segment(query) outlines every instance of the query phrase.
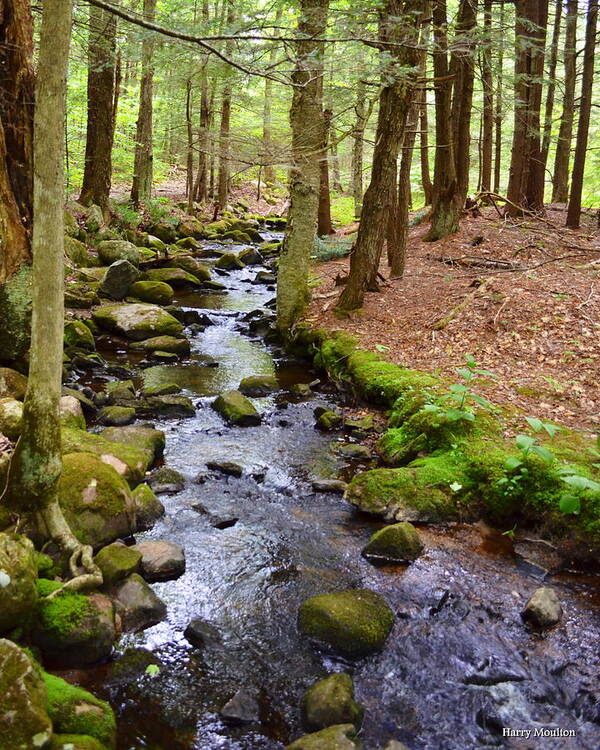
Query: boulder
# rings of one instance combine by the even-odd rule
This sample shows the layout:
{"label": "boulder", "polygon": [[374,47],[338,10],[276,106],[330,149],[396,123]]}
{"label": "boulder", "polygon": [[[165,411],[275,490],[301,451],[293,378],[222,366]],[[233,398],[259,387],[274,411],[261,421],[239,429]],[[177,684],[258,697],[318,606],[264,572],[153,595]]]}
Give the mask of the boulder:
{"label": "boulder", "polygon": [[106,296],[114,300],[122,300],[127,294],[130,287],[139,278],[139,272],[137,268],[127,260],[118,260],[110,265],[105,274],[100,284],[99,291],[102,295]]}
{"label": "boulder", "polygon": [[548,628],[557,624],[562,617],[562,608],[556,592],[552,589],[548,587],[539,587],[533,594],[528,601],[523,611],[522,616],[524,620],[538,628]]}
{"label": "boulder", "polygon": [[52,737],[49,750],[106,750],[106,746],[101,743],[93,737],[86,735],[64,734],[54,734]]}
{"label": "boulder", "polygon": [[64,227],[65,235],[69,237],[78,237],[80,233],[81,229],[78,222],[76,217],[69,211],[65,209],[64,214]]}
{"label": "boulder", "polygon": [[220,283],[213,280],[202,282],[202,288],[210,292],[217,294],[224,294],[227,290],[226,286]]}
{"label": "boulder", "polygon": [[246,265],[259,265],[264,262],[264,258],[256,248],[252,247],[248,247],[240,252],[238,256],[239,260],[243,262],[245,266]]}
{"label": "boulder", "polygon": [[348,484],[342,480],[330,479],[325,479],[323,480],[316,480],[312,482],[312,489],[317,492],[327,492],[343,494],[346,491]]}
{"label": "boulder", "polygon": [[76,537],[82,542],[96,548],[102,547],[119,538],[125,538],[131,535],[135,527],[135,506],[127,483],[114,468],[92,453],[71,453],[63,456],[63,467],[58,487],[59,500],[67,521],[70,525]]}
{"label": "boulder", "polygon": [[352,724],[358,728],[362,721],[364,710],[354,699],[354,688],[351,676],[345,673],[336,673],[314,683],[305,693],[301,702],[301,714],[303,727],[311,733],[333,725],[342,724]]}
{"label": "boulder", "polygon": [[[92,262],[90,254],[85,244],[74,237],[76,236],[65,236],[64,241],[64,247],[65,253],[74,266],[79,268],[91,266]],[[79,228],[77,224],[77,228],[79,232]]]}
{"label": "boulder", "polygon": [[165,514],[165,510],[164,506],[147,484],[144,483],[137,486],[132,492],[132,496],[134,501],[136,512],[136,531],[143,531],[151,529],[157,520]]}
{"label": "boulder", "polygon": [[334,452],[346,459],[354,460],[367,461],[371,460],[372,456],[371,451],[367,446],[355,443],[332,443],[332,448]]}
{"label": "boulder", "polygon": [[172,288],[169,284],[159,281],[152,281],[147,280],[143,281],[137,281],[131,285],[126,295],[148,303],[159,305],[169,305],[173,302],[174,293]]}
{"label": "boulder", "polygon": [[65,426],[72,427],[84,431],[86,428],[86,421],[84,416],[82,407],[78,399],[72,396],[69,395],[60,397],[59,407],[61,424]]}
{"label": "boulder", "polygon": [[104,224],[104,218],[102,210],[98,205],[92,204],[87,209],[85,213],[85,220],[86,226],[89,232],[94,233],[98,231]]}
{"label": "boulder", "polygon": [[143,395],[148,398],[161,395],[172,395],[180,393],[182,389],[178,384],[173,382],[171,383],[165,383],[152,386],[145,386],[143,389]]}
{"label": "boulder", "polygon": [[22,401],[25,395],[27,387],[27,378],[23,375],[15,370],[4,367],[0,367],[0,398],[11,398]]}
{"label": "boulder", "polygon": [[177,233],[174,225],[166,221],[153,224],[150,228],[150,234],[157,238],[167,245],[173,244],[177,238]]}
{"label": "boulder", "polygon": [[202,246],[199,241],[192,237],[182,237],[175,243],[176,247],[186,250],[200,250]]}
{"label": "boulder", "polygon": [[218,471],[229,476],[241,477],[243,473],[243,467],[235,462],[224,460],[212,460],[207,462],[207,468],[214,471]]}
{"label": "boulder", "polygon": [[101,549],[96,555],[94,560],[102,572],[103,576],[103,586],[109,586],[126,578],[131,574],[139,571],[142,558],[141,552],[133,547],[129,547],[121,542],[115,542]]}
{"label": "boulder", "polygon": [[6,750],[29,750],[46,747],[52,733],[52,724],[47,709],[48,695],[39,667],[28,654],[11,641],[0,638],[0,747]]}
{"label": "boulder", "polygon": [[221,268],[219,269],[229,270],[240,269],[244,267],[244,263],[240,260],[238,256],[233,253],[224,253],[214,264],[215,268]]}
{"label": "boulder", "polygon": [[183,330],[183,325],[175,318],[158,306],[132,303],[134,304],[112,305],[106,306],[94,311],[92,317],[99,327],[118,334],[135,341],[140,341],[158,335],[180,336]]}
{"label": "boulder", "polygon": [[[183,395],[162,395],[147,398],[146,402],[147,412],[160,418],[190,418],[196,416],[196,409],[191,399]],[[177,355],[168,355],[175,357]]]}
{"label": "boulder", "polygon": [[303,602],[300,608],[298,620],[299,631],[318,644],[332,649],[343,656],[352,657],[362,657],[382,649],[394,623],[394,614],[384,599],[379,594],[367,589],[357,589],[328,594],[317,595]]}
{"label": "boulder", "polygon": [[356,750],[362,746],[356,737],[356,732],[355,727],[351,724],[344,724],[332,726],[315,733],[304,735],[286,747],[286,750]]}
{"label": "boulder", "polygon": [[222,645],[222,638],[217,628],[201,618],[193,618],[184,631],[184,636],[191,644],[197,648],[216,647]]}
{"label": "boulder", "polygon": [[254,693],[244,689],[239,689],[232,697],[221,709],[219,713],[222,719],[228,724],[237,726],[245,724],[257,723],[260,719],[259,715],[260,711],[258,702]]}
{"label": "boulder", "polygon": [[60,677],[43,672],[43,678],[48,692],[48,711],[56,733],[74,735],[81,735],[94,738],[104,748],[114,748],[116,739],[116,723],[114,714],[108,703],[100,700],[84,689],[70,684]]}
{"label": "boulder", "polygon": [[325,409],[316,416],[316,426],[323,431],[331,431],[339,429],[343,426],[343,416],[339,413],[329,409]]}
{"label": "boulder", "polygon": [[259,271],[256,275],[252,281],[252,284],[259,285],[271,285],[275,284],[277,280],[275,274],[265,271]]}
{"label": "boulder", "polygon": [[42,651],[45,660],[63,667],[80,667],[96,663],[107,658],[111,653],[116,635],[113,603],[107,597],[100,594],[86,595],[65,591],[51,598],[45,597],[40,600],[31,633],[32,642]]}
{"label": "boulder", "polygon": [[257,397],[265,396],[275,391],[279,390],[279,384],[275,376],[263,375],[256,375],[243,378],[239,385],[239,390],[244,396]]}
{"label": "boulder", "polygon": [[404,563],[411,562],[418,558],[423,550],[423,545],[417,531],[413,525],[407,522],[403,522],[384,527],[374,533],[362,551],[362,555],[370,561],[384,563]]}
{"label": "boulder", "polygon": [[108,397],[108,403],[115,404],[124,400],[128,402],[135,399],[135,387],[133,381],[129,379],[108,382],[105,389]]}
{"label": "boulder", "polygon": [[195,287],[199,286],[199,279],[181,268],[174,268],[168,267],[148,270],[145,274],[145,279],[151,281],[166,283],[174,289]]}
{"label": "boulder", "polygon": [[21,433],[22,420],[23,414],[23,402],[10,398],[2,398],[0,401],[0,434],[4,435],[15,443]]}
{"label": "boulder", "polygon": [[206,265],[191,257],[183,256],[185,257],[175,258],[169,261],[169,268],[178,268],[183,270],[196,278],[199,282],[209,281],[211,277],[210,271]]}
{"label": "boulder", "polygon": [[231,239],[235,245],[236,244],[247,245],[252,241],[250,235],[248,231],[243,231],[239,230],[231,230],[224,232],[221,236],[222,240]]}
{"label": "boulder", "polygon": [[253,426],[261,423],[261,417],[251,402],[241,392],[234,390],[230,390],[217,397],[212,403],[212,407],[225,418],[228,423],[240,426]]}
{"label": "boulder", "polygon": [[73,309],[89,309],[95,305],[99,304],[100,300],[96,291],[99,284],[95,283],[75,284],[69,283],[65,289],[64,298],[65,307]]}
{"label": "boulder", "polygon": [[179,236],[184,238],[191,237],[197,239],[201,239],[204,235],[204,228],[202,224],[198,219],[192,218],[186,218],[179,223],[177,230]]}
{"label": "boulder", "polygon": [[172,353],[183,356],[189,355],[190,351],[190,343],[188,339],[184,338],[178,338],[171,336],[157,336],[132,344],[131,348],[151,352],[160,351]]}
{"label": "boulder", "polygon": [[4,633],[24,623],[33,612],[37,604],[38,596],[36,584],[37,578],[37,570],[36,553],[32,543],[27,537],[10,533],[0,533],[0,633]]}
{"label": "boulder", "polygon": [[123,426],[131,424],[135,419],[136,415],[135,408],[131,407],[117,406],[106,406],[101,409],[98,415],[98,419],[100,424],[108,426]]}
{"label": "boulder", "polygon": [[132,549],[141,554],[141,575],[148,582],[173,580],[180,577],[185,571],[186,564],[184,551],[182,547],[174,543],[160,540],[148,540],[135,545]]}
{"label": "boulder", "polygon": [[164,619],[167,611],[166,606],[139,574],[135,573],[123,581],[111,588],[110,593],[115,605],[117,612],[121,618],[122,627],[125,632],[137,632],[154,625]]}
{"label": "boulder", "polygon": [[148,483],[152,490],[157,493],[174,494],[183,490],[185,486],[185,477],[180,473],[168,467],[161,467],[153,472],[148,479]]}
{"label": "boulder", "polygon": [[146,468],[148,468],[154,461],[162,456],[165,448],[165,433],[146,424],[140,424],[134,426],[121,428],[115,427],[105,429],[101,432],[101,436],[112,443],[127,445],[144,454],[146,458]]}
{"label": "boulder", "polygon": [[97,249],[99,258],[104,265],[109,266],[115,262],[121,260],[125,260],[137,267],[140,259],[138,247],[125,240],[106,240],[98,243]]}
{"label": "boulder", "polygon": [[86,324],[78,320],[71,320],[65,324],[64,331],[64,344],[66,348],[82,349],[88,351],[95,351],[96,347],[92,332]]}

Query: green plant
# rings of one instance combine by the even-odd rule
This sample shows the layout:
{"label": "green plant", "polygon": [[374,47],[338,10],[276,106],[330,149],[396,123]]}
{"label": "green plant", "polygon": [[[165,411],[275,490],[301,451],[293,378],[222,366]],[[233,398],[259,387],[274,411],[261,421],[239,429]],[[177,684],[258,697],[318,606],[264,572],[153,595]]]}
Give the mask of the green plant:
{"label": "green plant", "polygon": [[434,403],[427,404],[422,408],[426,411],[435,413],[447,421],[454,422],[463,420],[471,422],[475,421],[475,407],[478,406],[490,411],[496,409],[488,400],[474,392],[470,385],[477,377],[495,378],[495,374],[477,367],[477,363],[472,355],[465,355],[466,367],[456,369],[464,382],[450,385],[448,393],[440,398]]}
{"label": "green plant", "polygon": [[114,205],[115,214],[116,213],[120,224],[125,227],[135,229],[140,224],[141,218],[138,212],[129,204],[117,204]]}

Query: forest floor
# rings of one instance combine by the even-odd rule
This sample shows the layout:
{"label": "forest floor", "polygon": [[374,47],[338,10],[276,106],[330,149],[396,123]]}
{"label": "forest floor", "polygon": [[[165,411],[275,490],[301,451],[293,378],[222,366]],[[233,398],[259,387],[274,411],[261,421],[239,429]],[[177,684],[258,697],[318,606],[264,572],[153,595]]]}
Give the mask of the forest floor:
{"label": "forest floor", "polygon": [[[479,217],[462,219],[460,232],[434,244],[422,241],[428,227],[427,222],[410,229],[405,277],[382,282],[380,291],[367,294],[362,310],[342,318],[333,311],[340,289],[335,278],[348,274],[349,258],[317,263],[312,269],[317,281],[307,319],[314,325],[353,333],[365,349],[377,349],[393,362],[412,368],[453,376],[467,354],[473,355],[480,366],[498,375],[481,387],[489,401],[517,406],[529,415],[596,432],[600,427],[600,236],[595,215],[586,215],[580,231],[565,230],[563,207],[549,207],[546,220],[506,222],[490,207]],[[388,270],[384,258],[379,272],[387,278]]]}

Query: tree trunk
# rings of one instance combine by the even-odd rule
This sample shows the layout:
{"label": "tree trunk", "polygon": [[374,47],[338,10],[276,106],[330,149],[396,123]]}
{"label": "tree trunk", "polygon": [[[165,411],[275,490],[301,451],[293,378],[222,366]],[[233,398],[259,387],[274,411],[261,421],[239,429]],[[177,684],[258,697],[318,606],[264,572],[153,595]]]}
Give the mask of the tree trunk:
{"label": "tree trunk", "polygon": [[331,120],[333,114],[331,110],[325,109],[322,116],[323,122],[323,146],[320,156],[320,181],[317,235],[322,236],[335,234],[332,223],[331,216],[330,188],[329,175],[329,162],[328,157],[329,149],[328,145]]}
{"label": "tree trunk", "polygon": [[578,228],[580,224],[583,182],[588,139],[593,89],[594,65],[598,8],[598,0],[590,0],[587,13],[581,94],[579,112],[579,118],[569,200],[567,214],[566,226],[572,228]]}
{"label": "tree trunk", "polygon": [[[274,157],[273,148],[272,125],[272,108],[273,82],[271,78],[265,78],[263,114],[263,141],[262,145],[263,155],[261,162],[263,169],[263,178],[266,186],[271,186],[275,183],[276,177],[275,166],[273,162]],[[274,43],[269,53],[268,64],[270,68],[275,63],[276,57],[276,47]],[[283,11],[282,7],[278,5],[274,23],[276,27],[279,26]]]}
{"label": "tree trunk", "polygon": [[293,78],[294,86],[290,117],[292,140],[293,166],[290,184],[290,204],[287,229],[279,265],[277,292],[277,328],[282,335],[289,335],[304,311],[309,300],[308,279],[309,258],[313,248],[317,223],[320,179],[319,155],[324,141],[324,134],[321,92],[322,86],[324,43],[318,39],[326,29],[329,0],[300,0],[301,13],[298,24],[296,47],[297,58]]}
{"label": "tree trunk", "polygon": [[457,231],[459,222],[460,200],[458,193],[451,123],[451,101],[452,81],[449,79],[446,0],[433,0],[433,11],[432,16],[435,47],[433,58],[434,75],[437,80],[435,90],[436,144],[431,226],[424,241],[435,241]]}
{"label": "tree trunk", "polygon": [[0,321],[0,361],[9,363],[24,356],[28,348],[31,307],[30,277],[33,186],[33,104],[34,100],[33,39],[33,27],[29,4],[26,0],[0,0]]}
{"label": "tree trunk", "polygon": [[[433,186],[430,173],[429,152],[429,125],[427,93],[427,89],[424,85],[420,92],[419,103],[420,152],[421,184],[424,196],[424,201],[425,205],[432,205]],[[426,17],[423,24],[422,43],[425,50],[429,48],[431,29],[431,21],[430,17],[431,13],[430,0],[425,0],[425,7],[424,14]],[[427,79],[427,55],[422,55],[421,72],[422,77]]]}
{"label": "tree trunk", "polygon": [[[145,203],[151,195],[153,176],[153,84],[154,68],[153,63],[154,37],[146,35],[142,42],[142,74],[140,90],[139,110],[136,131],[136,144],[134,162],[134,174],[131,195],[131,199],[134,204]],[[157,0],[144,0],[143,14],[145,19],[154,21]]]}
{"label": "tree trunk", "polygon": [[573,125],[573,118],[575,106],[576,66],[577,4],[577,0],[567,0],[567,12],[565,24],[564,65],[564,100],[554,163],[552,203],[566,203],[568,199],[568,177]]}
{"label": "tree trunk", "polygon": [[79,201],[85,205],[96,204],[106,211],[108,206],[112,174],[112,152],[115,124],[115,73],[117,16],[90,5],[88,54],[87,109],[87,129],[85,159],[83,182]]}
{"label": "tree trunk", "polygon": [[481,56],[483,99],[482,128],[482,134],[480,152],[480,191],[485,192],[490,192],[492,184],[493,123],[494,125],[493,86],[491,57],[492,51],[492,0],[484,0],[484,41]]}
{"label": "tree trunk", "polygon": [[515,35],[516,39],[515,78],[515,115],[507,197],[510,202],[505,209],[509,216],[520,216],[525,211],[543,212],[544,184],[544,165],[542,161],[540,138],[540,115],[544,66],[544,53],[548,7],[548,0],[516,0],[516,18]]}
{"label": "tree trunk", "polygon": [[544,173],[545,173],[551,138],[556,82],[556,72],[562,12],[562,0],[556,3],[552,37],[548,57],[548,67],[547,76],[548,84],[546,97],[544,121],[541,155]]}
{"label": "tree trunk", "polygon": [[193,174],[194,164],[193,137],[192,102],[192,78],[186,79],[186,98],[185,102],[186,110],[186,131],[187,137],[186,160],[186,193],[188,206],[187,207],[188,213],[192,213],[193,209],[193,198],[194,178]]}
{"label": "tree trunk", "polygon": [[351,255],[350,272],[347,284],[337,303],[338,309],[348,311],[362,307],[365,293],[374,284],[386,235],[388,217],[390,212],[393,181],[395,177],[399,147],[402,141],[407,116],[418,72],[419,54],[415,44],[418,39],[418,30],[423,8],[423,0],[386,0],[380,27],[380,34],[383,40],[397,43],[387,53],[393,60],[394,66],[385,71],[384,84],[380,97],[379,113],[373,158],[371,181],[364,197],[363,208],[356,245]]}
{"label": "tree trunk", "polygon": [[[494,181],[493,186],[493,192],[498,194],[500,190],[501,167],[502,153],[502,132],[503,110],[503,45],[500,44],[498,50],[497,75],[496,98],[496,103],[494,119],[495,127]],[[499,22],[502,29],[504,22],[504,0],[500,0],[500,17]]]}
{"label": "tree trunk", "polygon": [[[219,142],[219,164],[217,201],[222,211],[226,208],[229,191],[230,173],[230,123],[232,94],[231,71],[227,71],[227,76],[223,90]],[[230,33],[235,20],[233,0],[227,0],[227,27]],[[226,44],[226,54],[230,56],[233,49],[233,40],[228,40]]]}
{"label": "tree trunk", "polygon": [[330,148],[331,163],[332,165],[333,181],[332,186],[334,191],[343,194],[344,190],[341,179],[340,163],[338,149],[338,143],[335,138]]}
{"label": "tree trunk", "polygon": [[364,134],[367,122],[366,87],[363,80],[359,79],[356,91],[356,100],[354,108],[356,117],[354,128],[352,134],[353,139],[352,158],[352,188],[354,207],[354,215],[357,219],[361,216],[363,192],[363,154]]}

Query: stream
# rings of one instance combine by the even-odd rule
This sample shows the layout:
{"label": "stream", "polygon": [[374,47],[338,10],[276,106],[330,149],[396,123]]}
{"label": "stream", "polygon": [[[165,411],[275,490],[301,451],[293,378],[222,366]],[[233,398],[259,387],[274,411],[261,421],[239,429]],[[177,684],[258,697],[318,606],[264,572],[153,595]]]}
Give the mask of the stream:
{"label": "stream", "polygon": [[[152,586],[169,607],[167,620],[143,632],[123,636],[111,663],[73,674],[74,679],[111,703],[118,717],[118,750],[279,749],[300,735],[299,702],[309,684],[331,671],[349,671],[366,712],[361,737],[366,750],[377,750],[392,738],[403,742],[412,750],[468,750],[472,748],[597,749],[600,745],[600,588],[596,578],[565,574],[552,580],[565,611],[561,625],[543,635],[529,631],[519,616],[532,591],[541,584],[538,573],[517,560],[509,538],[480,524],[421,528],[426,551],[412,566],[374,567],[359,552],[381,523],[356,515],[339,495],[314,492],[310,483],[317,478],[348,478],[355,469],[333,453],[329,445],[339,436],[316,431],[313,412],[316,403],[351,404],[306,363],[293,360],[249,331],[245,314],[262,307],[275,296],[272,289],[249,283],[260,267],[253,266],[215,278],[227,286],[227,295],[182,292],[175,304],[207,312],[213,324],[190,336],[193,354],[183,363],[138,371],[149,383],[177,382],[198,406],[194,419],[156,421],[167,437],[165,464],[183,473],[189,481],[179,494],[160,496],[167,513],[151,530],[135,538],[171,540],[184,547],[188,566],[182,578]],[[383,652],[353,664],[316,651],[295,630],[299,604],[311,595],[358,587],[371,588],[384,595],[398,616]],[[238,385],[243,376],[275,373],[282,392],[253,401],[264,416],[260,427],[228,427],[209,404],[215,395]],[[220,719],[219,710],[240,687],[255,693],[260,701],[260,722],[233,728]],[[191,646],[182,634],[193,617],[201,617],[218,629],[222,643],[201,650]],[[210,460],[230,460],[245,467],[241,478],[206,470]],[[290,385],[315,381],[322,380],[307,397],[289,395]],[[532,730],[531,738],[503,737],[503,727]],[[572,736],[533,738],[535,731],[563,730]],[[239,519],[225,529],[214,528],[214,519]],[[150,663],[160,668],[155,675],[145,672]],[[122,354],[112,352],[113,361],[123,362]]]}

